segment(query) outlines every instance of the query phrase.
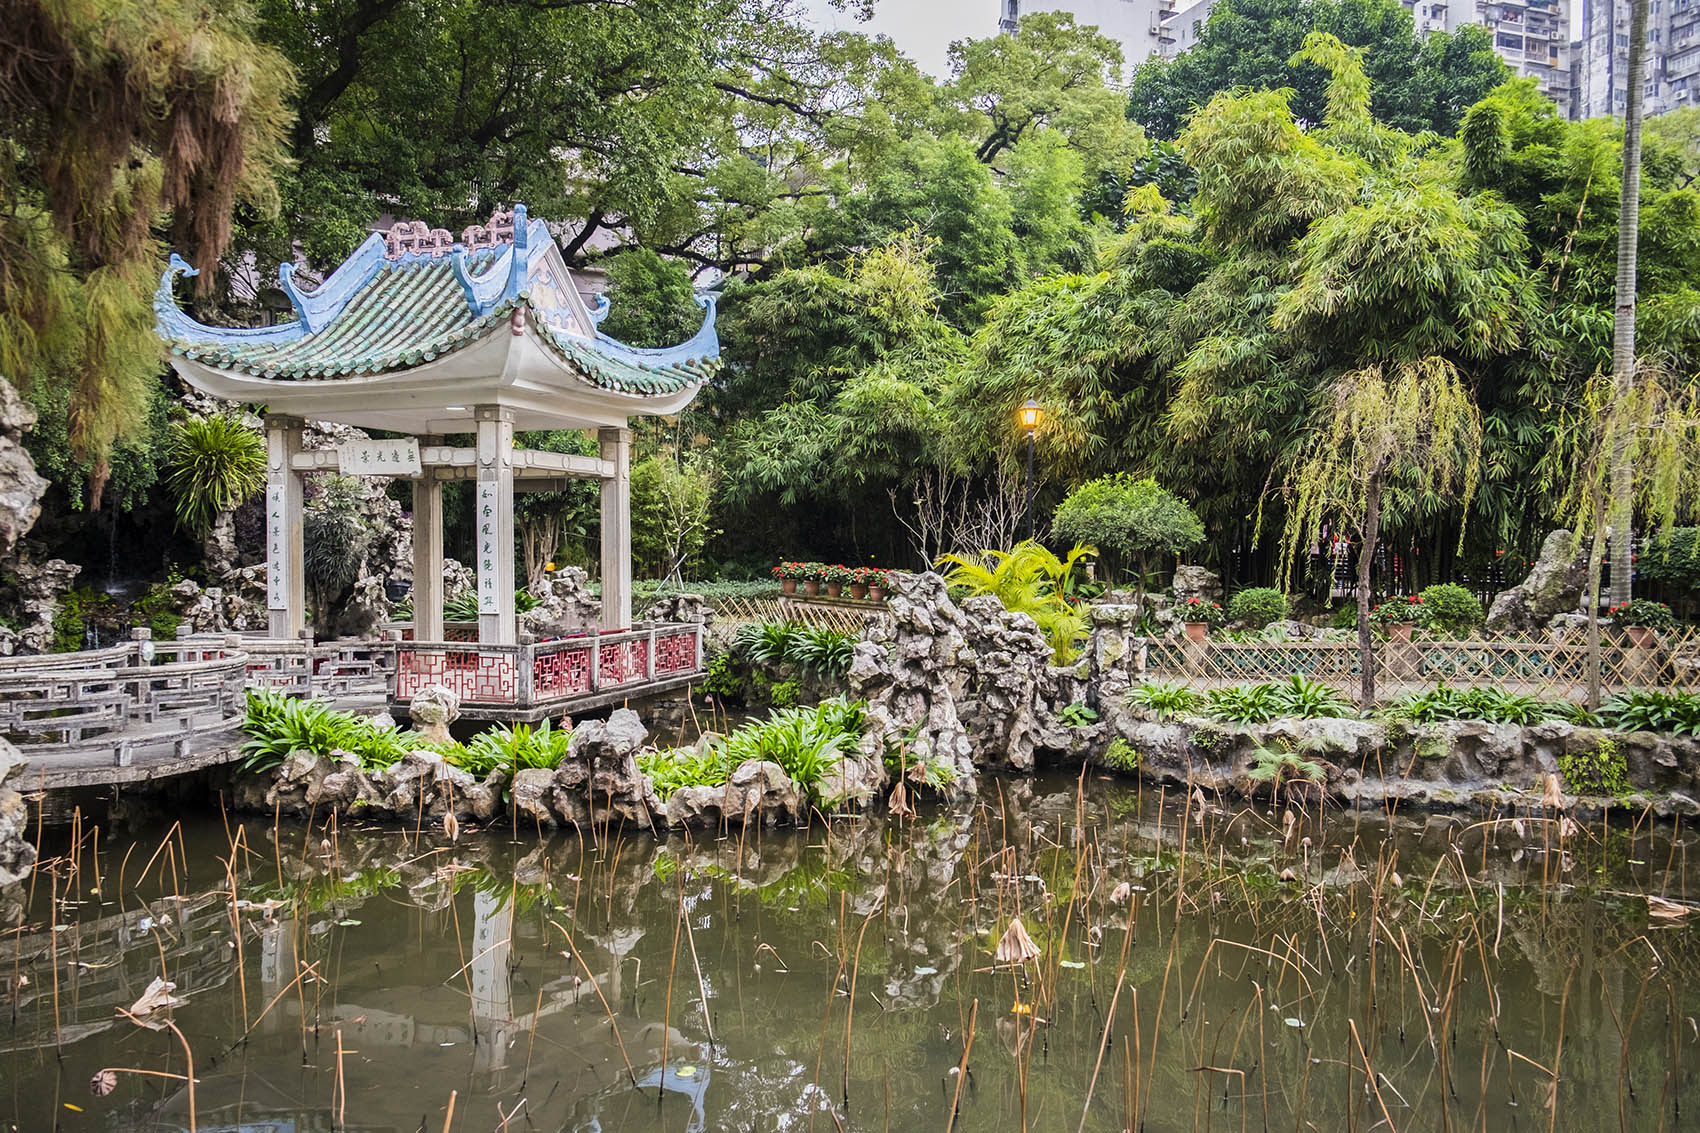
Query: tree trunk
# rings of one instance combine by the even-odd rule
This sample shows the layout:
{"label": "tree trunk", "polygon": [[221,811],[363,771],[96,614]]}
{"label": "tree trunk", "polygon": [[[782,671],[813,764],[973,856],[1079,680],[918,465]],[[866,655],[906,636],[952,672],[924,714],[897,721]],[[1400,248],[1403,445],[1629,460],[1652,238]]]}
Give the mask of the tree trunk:
{"label": "tree trunk", "polygon": [[1632,0],[1617,262],[1615,322],[1614,326],[1612,412],[1620,420],[1610,440],[1610,504],[1607,521],[1611,531],[1611,605],[1626,603],[1632,594],[1633,522],[1633,466],[1626,408],[1635,382],[1637,271],[1643,96],[1649,0]]}
{"label": "tree trunk", "polygon": [[1378,540],[1381,504],[1381,474],[1372,475],[1366,491],[1365,515],[1360,547],[1356,596],[1357,604],[1359,661],[1361,670],[1360,707],[1365,713],[1374,707],[1376,694],[1373,644],[1370,617],[1371,598],[1370,579],[1373,554]]}

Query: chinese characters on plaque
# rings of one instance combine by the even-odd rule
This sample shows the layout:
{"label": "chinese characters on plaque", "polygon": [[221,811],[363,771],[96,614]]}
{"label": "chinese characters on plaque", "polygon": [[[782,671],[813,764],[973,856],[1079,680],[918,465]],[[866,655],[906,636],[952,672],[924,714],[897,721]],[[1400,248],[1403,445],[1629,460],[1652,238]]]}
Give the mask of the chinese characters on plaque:
{"label": "chinese characters on plaque", "polygon": [[476,521],[478,606],[480,614],[495,614],[500,612],[497,600],[497,562],[501,549],[498,543],[500,487],[497,483],[484,481],[478,484]]}
{"label": "chinese characters on plaque", "polygon": [[266,496],[267,526],[267,565],[268,609],[278,611],[287,610],[288,582],[287,578],[288,562],[286,547],[289,536],[285,514],[286,485],[273,483],[267,485]]}
{"label": "chinese characters on plaque", "polygon": [[368,476],[416,476],[422,473],[418,439],[411,437],[397,440],[358,440],[340,442],[337,447],[340,472],[345,475]]}

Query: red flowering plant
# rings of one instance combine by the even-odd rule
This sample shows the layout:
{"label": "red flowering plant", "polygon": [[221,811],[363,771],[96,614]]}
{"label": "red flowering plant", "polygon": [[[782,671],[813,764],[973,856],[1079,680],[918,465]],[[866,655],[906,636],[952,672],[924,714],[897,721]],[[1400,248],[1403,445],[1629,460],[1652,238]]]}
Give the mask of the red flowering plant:
{"label": "red flowering plant", "polygon": [[1218,603],[1196,597],[1192,597],[1179,604],[1177,610],[1183,622],[1190,623],[1203,623],[1213,628],[1219,628],[1225,624],[1226,616],[1222,606]]}
{"label": "red flowering plant", "polygon": [[1609,608],[1608,615],[1614,625],[1621,627],[1638,627],[1663,630],[1669,630],[1675,626],[1676,620],[1670,607],[1664,603],[1645,599],[1633,599],[1629,602]]}
{"label": "red flowering plant", "polygon": [[1384,629],[1391,625],[1408,623],[1420,625],[1428,624],[1429,614],[1421,596],[1412,594],[1392,597],[1374,607],[1370,613],[1371,624]]}
{"label": "red flowering plant", "polygon": [[772,573],[775,578],[782,580],[800,581],[808,577],[809,564],[801,562],[782,562],[772,567]]}

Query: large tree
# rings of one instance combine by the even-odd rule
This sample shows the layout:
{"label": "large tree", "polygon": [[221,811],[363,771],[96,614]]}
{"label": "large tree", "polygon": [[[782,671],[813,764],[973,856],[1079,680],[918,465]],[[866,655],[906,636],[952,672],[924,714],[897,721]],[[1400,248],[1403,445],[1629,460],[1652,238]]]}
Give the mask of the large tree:
{"label": "large tree", "polygon": [[1218,93],[1244,88],[1292,90],[1291,108],[1301,123],[1319,123],[1325,110],[1327,71],[1296,56],[1306,35],[1319,30],[1366,51],[1364,66],[1374,90],[1372,108],[1378,121],[1410,132],[1428,129],[1449,136],[1467,108],[1511,75],[1482,27],[1467,25],[1455,33],[1434,33],[1418,38],[1410,12],[1396,0],[1222,0],[1212,8],[1196,45],[1172,59],[1152,59],[1135,70],[1130,87],[1129,116],[1155,138],[1177,138],[1191,114]]}

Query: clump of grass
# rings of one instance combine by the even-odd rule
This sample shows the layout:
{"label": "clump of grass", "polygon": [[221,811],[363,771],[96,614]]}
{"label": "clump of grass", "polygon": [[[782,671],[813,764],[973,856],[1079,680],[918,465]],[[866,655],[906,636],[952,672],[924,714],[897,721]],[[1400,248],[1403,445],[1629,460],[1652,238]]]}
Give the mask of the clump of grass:
{"label": "clump of grass", "polygon": [[663,799],[685,786],[718,786],[727,782],[734,769],[749,761],[770,761],[780,766],[806,797],[818,802],[821,782],[860,738],[866,721],[863,702],[834,698],[814,707],[779,709],[763,720],[744,725],[723,738],[709,740],[695,748],[664,749],[639,756],[639,767],[650,779]]}
{"label": "clump of grass", "polygon": [[1422,724],[1460,720],[1478,720],[1486,722],[1527,725],[1565,717],[1564,707],[1543,701],[1532,695],[1509,693],[1495,688],[1454,688],[1441,683],[1434,689],[1402,696],[1385,709],[1389,718]]}
{"label": "clump of grass", "polygon": [[1195,712],[1204,704],[1204,697],[1194,690],[1175,682],[1149,681],[1130,691],[1127,695],[1127,702],[1132,707],[1146,710],[1161,721]]}
{"label": "clump of grass", "polygon": [[402,758],[407,752],[428,746],[418,734],[377,723],[372,718],[334,709],[327,701],[292,697],[274,690],[251,690],[248,695],[247,711],[241,728],[248,737],[241,747],[245,770],[258,773],[275,769],[297,750],[325,757],[341,751],[353,755],[365,769],[385,768]]}
{"label": "clump of grass", "polygon": [[1208,699],[1210,713],[1221,719],[1240,724],[1262,724],[1278,718],[1288,717],[1308,719],[1349,717],[1357,714],[1354,705],[1328,686],[1294,673],[1283,683],[1267,682],[1209,690]]}

